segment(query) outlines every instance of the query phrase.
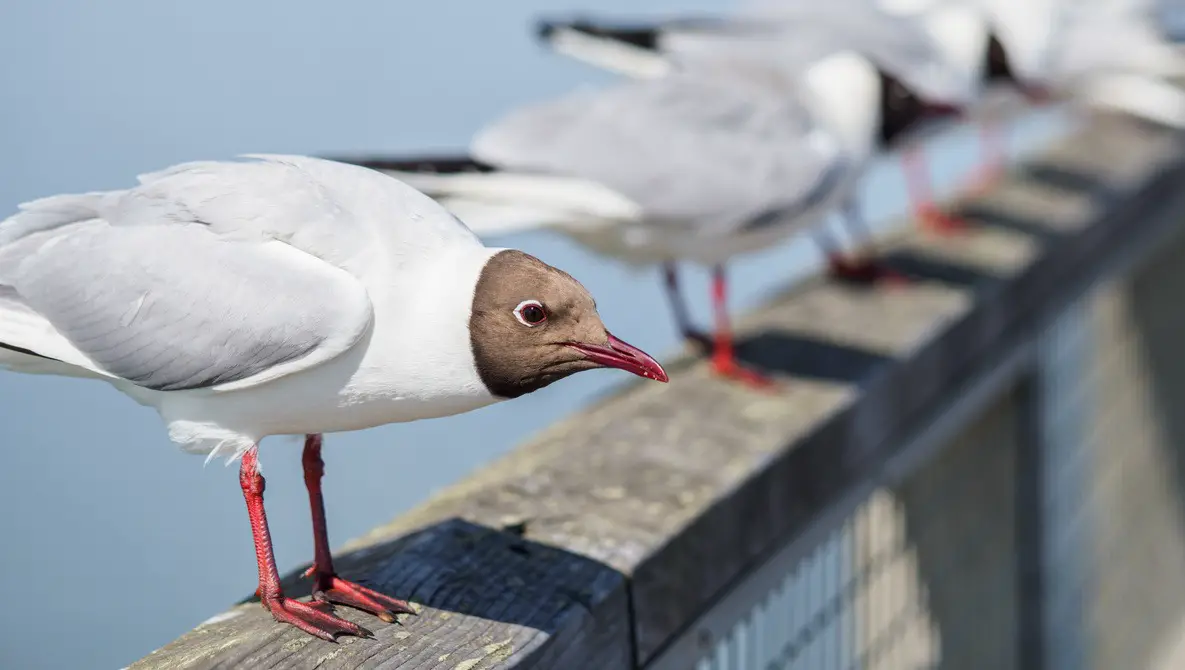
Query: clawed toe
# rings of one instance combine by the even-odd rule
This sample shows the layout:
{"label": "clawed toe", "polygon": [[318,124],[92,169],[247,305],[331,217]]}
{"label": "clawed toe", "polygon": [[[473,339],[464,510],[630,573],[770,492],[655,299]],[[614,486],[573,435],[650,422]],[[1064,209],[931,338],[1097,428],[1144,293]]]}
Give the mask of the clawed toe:
{"label": "clawed toe", "polygon": [[327,641],[334,642],[337,635],[344,634],[367,638],[374,637],[369,630],[327,612],[317,603],[306,603],[290,598],[282,597],[278,599],[263,601],[263,607],[269,611],[278,622],[290,624],[309,634]]}
{"label": "clawed toe", "polygon": [[415,610],[405,601],[396,599],[355,583],[333,576],[324,576],[318,579],[318,587],[314,591],[314,598],[321,601],[352,607],[373,614],[385,622],[395,623],[397,614],[416,614]]}

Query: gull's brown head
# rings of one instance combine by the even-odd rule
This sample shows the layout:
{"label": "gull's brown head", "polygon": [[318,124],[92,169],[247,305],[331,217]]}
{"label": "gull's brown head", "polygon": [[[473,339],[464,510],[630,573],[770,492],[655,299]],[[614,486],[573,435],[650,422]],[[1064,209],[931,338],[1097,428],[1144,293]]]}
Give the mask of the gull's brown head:
{"label": "gull's brown head", "polygon": [[480,378],[491,393],[499,397],[512,398],[534,391],[574,373],[597,368],[616,368],[650,379],[667,383],[668,377],[660,364],[647,354],[612,335],[602,323],[593,298],[581,284],[568,274],[520,251],[504,250],[493,255],[483,268],[475,288],[469,326],[472,351]]}

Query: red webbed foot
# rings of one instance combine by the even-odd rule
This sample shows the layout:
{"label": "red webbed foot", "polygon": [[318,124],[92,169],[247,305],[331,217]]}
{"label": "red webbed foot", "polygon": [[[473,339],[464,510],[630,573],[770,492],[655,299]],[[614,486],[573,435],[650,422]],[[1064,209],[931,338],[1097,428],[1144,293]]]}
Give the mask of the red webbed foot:
{"label": "red webbed foot", "polygon": [[348,606],[373,614],[385,622],[392,623],[396,621],[396,614],[416,614],[415,610],[405,601],[393,598],[353,582],[342,579],[332,574],[315,574],[315,568],[309,568],[304,576],[314,576],[316,584],[313,590],[314,598],[321,601]]}
{"label": "red webbed foot", "polygon": [[278,622],[290,624],[311,635],[327,641],[334,642],[337,635],[344,634],[367,638],[374,637],[369,630],[331,614],[319,603],[307,603],[281,596],[277,598],[261,600],[263,607],[269,611]]}
{"label": "red webbed foot", "polygon": [[917,215],[923,227],[932,232],[943,235],[966,233],[971,227],[967,221],[943,211],[932,205],[928,205],[919,209]]}
{"label": "red webbed foot", "polygon": [[711,355],[711,370],[714,375],[737,381],[746,386],[763,390],[776,390],[779,386],[777,381],[767,376],[743,366],[737,361],[729,343],[725,349],[721,350],[717,337],[693,330],[683,334],[685,339],[706,355]]}
{"label": "red webbed foot", "polygon": [[778,390],[780,386],[777,381],[770,377],[743,366],[733,356],[723,357],[715,356],[712,362],[712,371],[715,375],[738,382],[748,387],[759,390],[772,392]]}
{"label": "red webbed foot", "polygon": [[831,277],[841,281],[859,284],[883,284],[891,286],[903,285],[910,283],[908,277],[878,261],[871,258],[850,259],[843,257],[833,257],[828,260],[828,272]]}

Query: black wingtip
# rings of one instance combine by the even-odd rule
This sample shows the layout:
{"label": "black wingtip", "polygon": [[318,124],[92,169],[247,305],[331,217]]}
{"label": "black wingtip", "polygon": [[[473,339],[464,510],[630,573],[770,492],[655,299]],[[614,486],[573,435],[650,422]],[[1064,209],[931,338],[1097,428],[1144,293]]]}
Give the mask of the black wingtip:
{"label": "black wingtip", "polygon": [[59,361],[57,359],[44,355],[32,350],[25,348],[0,342],[0,349],[9,350],[21,354],[53,361]]}
{"label": "black wingtip", "polygon": [[403,157],[345,156],[328,157],[328,159],[381,171],[394,171],[410,173],[433,174],[486,173],[496,171],[496,167],[465,155],[442,155],[426,155]]}
{"label": "black wingtip", "polygon": [[656,25],[616,25],[606,22],[583,18],[565,20],[549,19],[541,19],[536,22],[536,35],[541,41],[548,42],[561,30],[569,30],[590,36],[624,43],[644,49],[655,50],[658,46],[660,28]]}
{"label": "black wingtip", "polygon": [[555,32],[561,27],[562,23],[552,20],[544,19],[536,20],[535,29],[536,38],[542,42],[546,42],[550,41]]}

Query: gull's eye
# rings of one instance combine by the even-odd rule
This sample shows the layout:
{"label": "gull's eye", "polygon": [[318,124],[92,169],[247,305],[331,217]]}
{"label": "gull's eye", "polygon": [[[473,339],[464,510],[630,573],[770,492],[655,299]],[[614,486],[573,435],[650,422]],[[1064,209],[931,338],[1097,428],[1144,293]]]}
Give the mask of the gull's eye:
{"label": "gull's eye", "polygon": [[514,313],[519,322],[529,327],[534,327],[540,325],[546,321],[548,316],[547,312],[543,305],[537,300],[527,300],[522,302],[514,309]]}

